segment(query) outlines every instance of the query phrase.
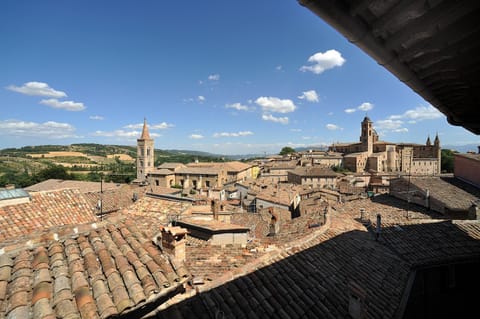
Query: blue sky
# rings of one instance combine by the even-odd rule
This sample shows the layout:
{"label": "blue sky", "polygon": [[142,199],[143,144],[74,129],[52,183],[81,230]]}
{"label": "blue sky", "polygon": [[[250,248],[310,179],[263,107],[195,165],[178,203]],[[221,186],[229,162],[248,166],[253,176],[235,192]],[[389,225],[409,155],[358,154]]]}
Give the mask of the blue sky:
{"label": "blue sky", "polygon": [[442,144],[454,145],[480,143],[480,138],[462,128],[449,125],[443,115],[319,18],[294,0],[194,1],[36,1],[6,0],[0,2],[0,41],[2,45],[0,64],[0,148],[48,144],[96,143],[134,145],[141,132],[141,125],[146,117],[156,148],[198,150],[223,154],[278,153],[283,146],[295,147],[359,141],[361,121],[367,113],[383,141],[421,143],[438,132]]}

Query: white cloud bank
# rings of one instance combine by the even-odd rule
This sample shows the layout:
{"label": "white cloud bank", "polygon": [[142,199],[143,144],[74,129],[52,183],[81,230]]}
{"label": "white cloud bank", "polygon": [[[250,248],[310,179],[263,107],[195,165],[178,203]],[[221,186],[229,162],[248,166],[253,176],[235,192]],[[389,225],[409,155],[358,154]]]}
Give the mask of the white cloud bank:
{"label": "white cloud bank", "polygon": [[339,67],[343,65],[346,61],[341,55],[341,53],[337,51],[332,49],[327,51],[323,53],[319,52],[309,57],[308,61],[314,65],[302,66],[299,71],[305,72],[309,71],[315,74],[320,74],[327,70],[331,69],[335,67]]}
{"label": "white cloud bank", "polygon": [[327,124],[326,127],[329,130],[342,130],[344,129],[339,126],[334,124]]}
{"label": "white cloud bank", "polygon": [[74,134],[75,130],[75,127],[67,123],[61,123],[53,121],[48,121],[43,123],[15,120],[5,120],[0,122],[0,135],[5,136],[39,137],[43,139],[77,138],[78,136]]}
{"label": "white cloud bank", "polygon": [[415,124],[418,122],[425,120],[433,120],[438,119],[443,117],[444,115],[435,108],[430,105],[428,106],[420,106],[413,109],[408,110],[400,115],[392,115],[387,118],[388,119],[376,121],[374,126],[381,134],[388,131],[398,133],[405,133],[409,131],[408,128],[404,127],[405,121],[409,124]]}
{"label": "white cloud bank", "polygon": [[50,87],[47,83],[41,82],[31,81],[33,82],[28,82],[19,87],[14,85],[7,86],[6,89],[23,94],[31,96],[42,96],[47,97],[58,98],[67,97],[66,93],[62,91],[58,91]]}
{"label": "white cloud bank", "polygon": [[284,125],[289,123],[289,118],[287,117],[276,117],[270,114],[263,114],[262,117],[263,120],[266,121],[271,121],[277,123],[284,124]]}
{"label": "white cloud bank", "polygon": [[188,137],[191,139],[203,139],[204,137],[203,135],[197,134],[192,134]]}
{"label": "white cloud bank", "polygon": [[[130,131],[122,130],[108,131],[104,131],[96,130],[92,135],[96,136],[107,137],[111,137],[123,139],[134,140],[140,137],[141,135],[141,131]],[[151,138],[152,137],[159,137],[162,135],[154,133],[150,133]]]}
{"label": "white cloud bank", "polygon": [[393,115],[389,117],[389,118],[393,120],[400,119],[406,119],[415,121],[430,120],[437,119],[443,117],[444,115],[439,111],[435,108],[433,106],[429,105],[430,106],[420,106],[414,109],[407,110],[406,112],[400,115]]}
{"label": "white cloud bank", "polygon": [[304,99],[310,102],[319,102],[319,98],[317,92],[314,90],[310,90],[302,93],[303,94],[297,97],[300,99]]}
{"label": "white cloud bank", "polygon": [[69,111],[81,111],[85,109],[86,108],[83,103],[79,102],[69,101],[60,101],[57,99],[51,98],[53,99],[44,99],[39,102],[40,104],[52,107],[57,109],[61,109]]}
{"label": "white cloud bank", "polygon": [[288,99],[280,99],[276,97],[263,97],[263,96],[256,99],[255,103],[261,107],[264,112],[288,113],[295,111],[297,107],[293,102],[292,100]]}
{"label": "white cloud bank", "polygon": [[[161,130],[170,128],[175,126],[174,124],[170,124],[165,122],[160,122],[162,123],[154,124],[147,124],[148,128],[151,130]],[[123,127],[123,128],[128,129],[139,130],[143,129],[143,123],[139,123],[135,124],[130,124]]]}

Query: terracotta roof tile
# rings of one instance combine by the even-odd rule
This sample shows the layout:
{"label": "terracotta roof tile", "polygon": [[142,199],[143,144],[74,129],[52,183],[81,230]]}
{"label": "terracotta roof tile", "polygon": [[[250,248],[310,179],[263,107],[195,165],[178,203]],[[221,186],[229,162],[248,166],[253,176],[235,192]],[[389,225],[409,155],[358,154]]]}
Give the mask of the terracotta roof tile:
{"label": "terracotta roof tile", "polygon": [[20,236],[30,234],[37,237],[47,228],[54,226],[89,223],[97,220],[97,218],[90,209],[90,205],[88,203],[79,191],[74,189],[32,193],[30,202],[19,204],[0,207],[0,247],[4,246],[9,244]]}
{"label": "terracotta roof tile", "polygon": [[151,238],[147,238],[133,222],[129,222],[124,219],[116,219],[114,224],[108,220],[98,225],[72,232],[70,236],[65,230],[63,237],[42,242],[33,242],[25,246],[18,245],[6,246],[0,252],[0,317],[37,318],[108,318],[112,316],[136,313],[140,309],[155,309],[164,299],[157,297],[177,294],[177,290],[189,277],[182,264],[171,263],[168,257],[163,255],[159,248],[151,244]]}

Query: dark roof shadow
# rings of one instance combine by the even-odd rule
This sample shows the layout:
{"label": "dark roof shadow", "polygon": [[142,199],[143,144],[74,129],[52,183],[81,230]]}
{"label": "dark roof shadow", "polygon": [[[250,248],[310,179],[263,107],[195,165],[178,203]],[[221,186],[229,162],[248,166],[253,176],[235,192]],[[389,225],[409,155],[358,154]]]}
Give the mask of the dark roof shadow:
{"label": "dark roof shadow", "polygon": [[[272,256],[273,263],[251,271],[245,270],[245,274],[209,290],[201,292],[158,313],[149,318],[349,318],[349,307],[356,302],[361,305],[361,311],[364,318],[381,318],[403,317],[405,305],[410,305],[407,292],[412,286],[412,269],[417,268],[424,263],[426,267],[459,261],[464,263],[467,255],[477,264],[471,270],[478,269],[480,250],[480,241],[472,237],[470,226],[460,227],[449,222],[440,222],[405,226],[400,230],[395,226],[385,228],[378,242],[371,233],[360,231],[352,231],[327,239],[334,234],[330,232],[313,240],[319,243],[309,248],[282,258],[278,256]],[[432,301],[426,306],[422,304],[424,295],[413,294],[409,296],[420,302],[420,307],[437,307],[436,312],[453,314],[466,313],[475,309],[475,294],[466,295],[466,291],[479,284],[480,279],[463,282],[470,277],[479,277],[474,273],[457,275],[457,282],[463,286],[462,291],[450,290],[452,300],[460,300],[463,308],[457,309],[455,303]],[[422,259],[415,252],[418,248],[424,246],[420,255],[428,251],[428,245],[435,242],[433,253]],[[452,255],[453,247],[460,243],[469,249]],[[411,246],[404,245],[412,234],[418,234]],[[416,313],[418,305],[414,303],[408,314]],[[437,283],[435,282],[431,291],[435,291]],[[479,232],[480,227],[476,226],[474,231]],[[446,294],[442,287],[440,293]],[[461,298],[454,298],[461,293]],[[429,317],[424,313],[422,317]],[[448,247],[442,250],[442,246]],[[448,236],[443,236],[447,232]]]}

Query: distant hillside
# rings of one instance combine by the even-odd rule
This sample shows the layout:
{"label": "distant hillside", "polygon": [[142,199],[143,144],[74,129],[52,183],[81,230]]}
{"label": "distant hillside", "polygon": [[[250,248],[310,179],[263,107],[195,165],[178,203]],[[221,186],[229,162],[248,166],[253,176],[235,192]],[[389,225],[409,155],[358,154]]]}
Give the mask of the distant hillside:
{"label": "distant hillside", "polygon": [[[13,183],[19,187],[25,187],[49,178],[72,179],[77,180],[98,181],[102,180],[128,183],[136,177],[135,161],[130,160],[136,158],[136,146],[108,145],[86,143],[84,144],[27,146],[19,148],[9,148],[0,150],[0,187]],[[211,154],[206,152],[175,150],[161,150],[155,149],[155,165],[159,165],[165,162],[173,162],[188,163],[196,161],[205,162],[218,162],[232,160],[222,155]],[[121,157],[129,159],[122,161]]]}

